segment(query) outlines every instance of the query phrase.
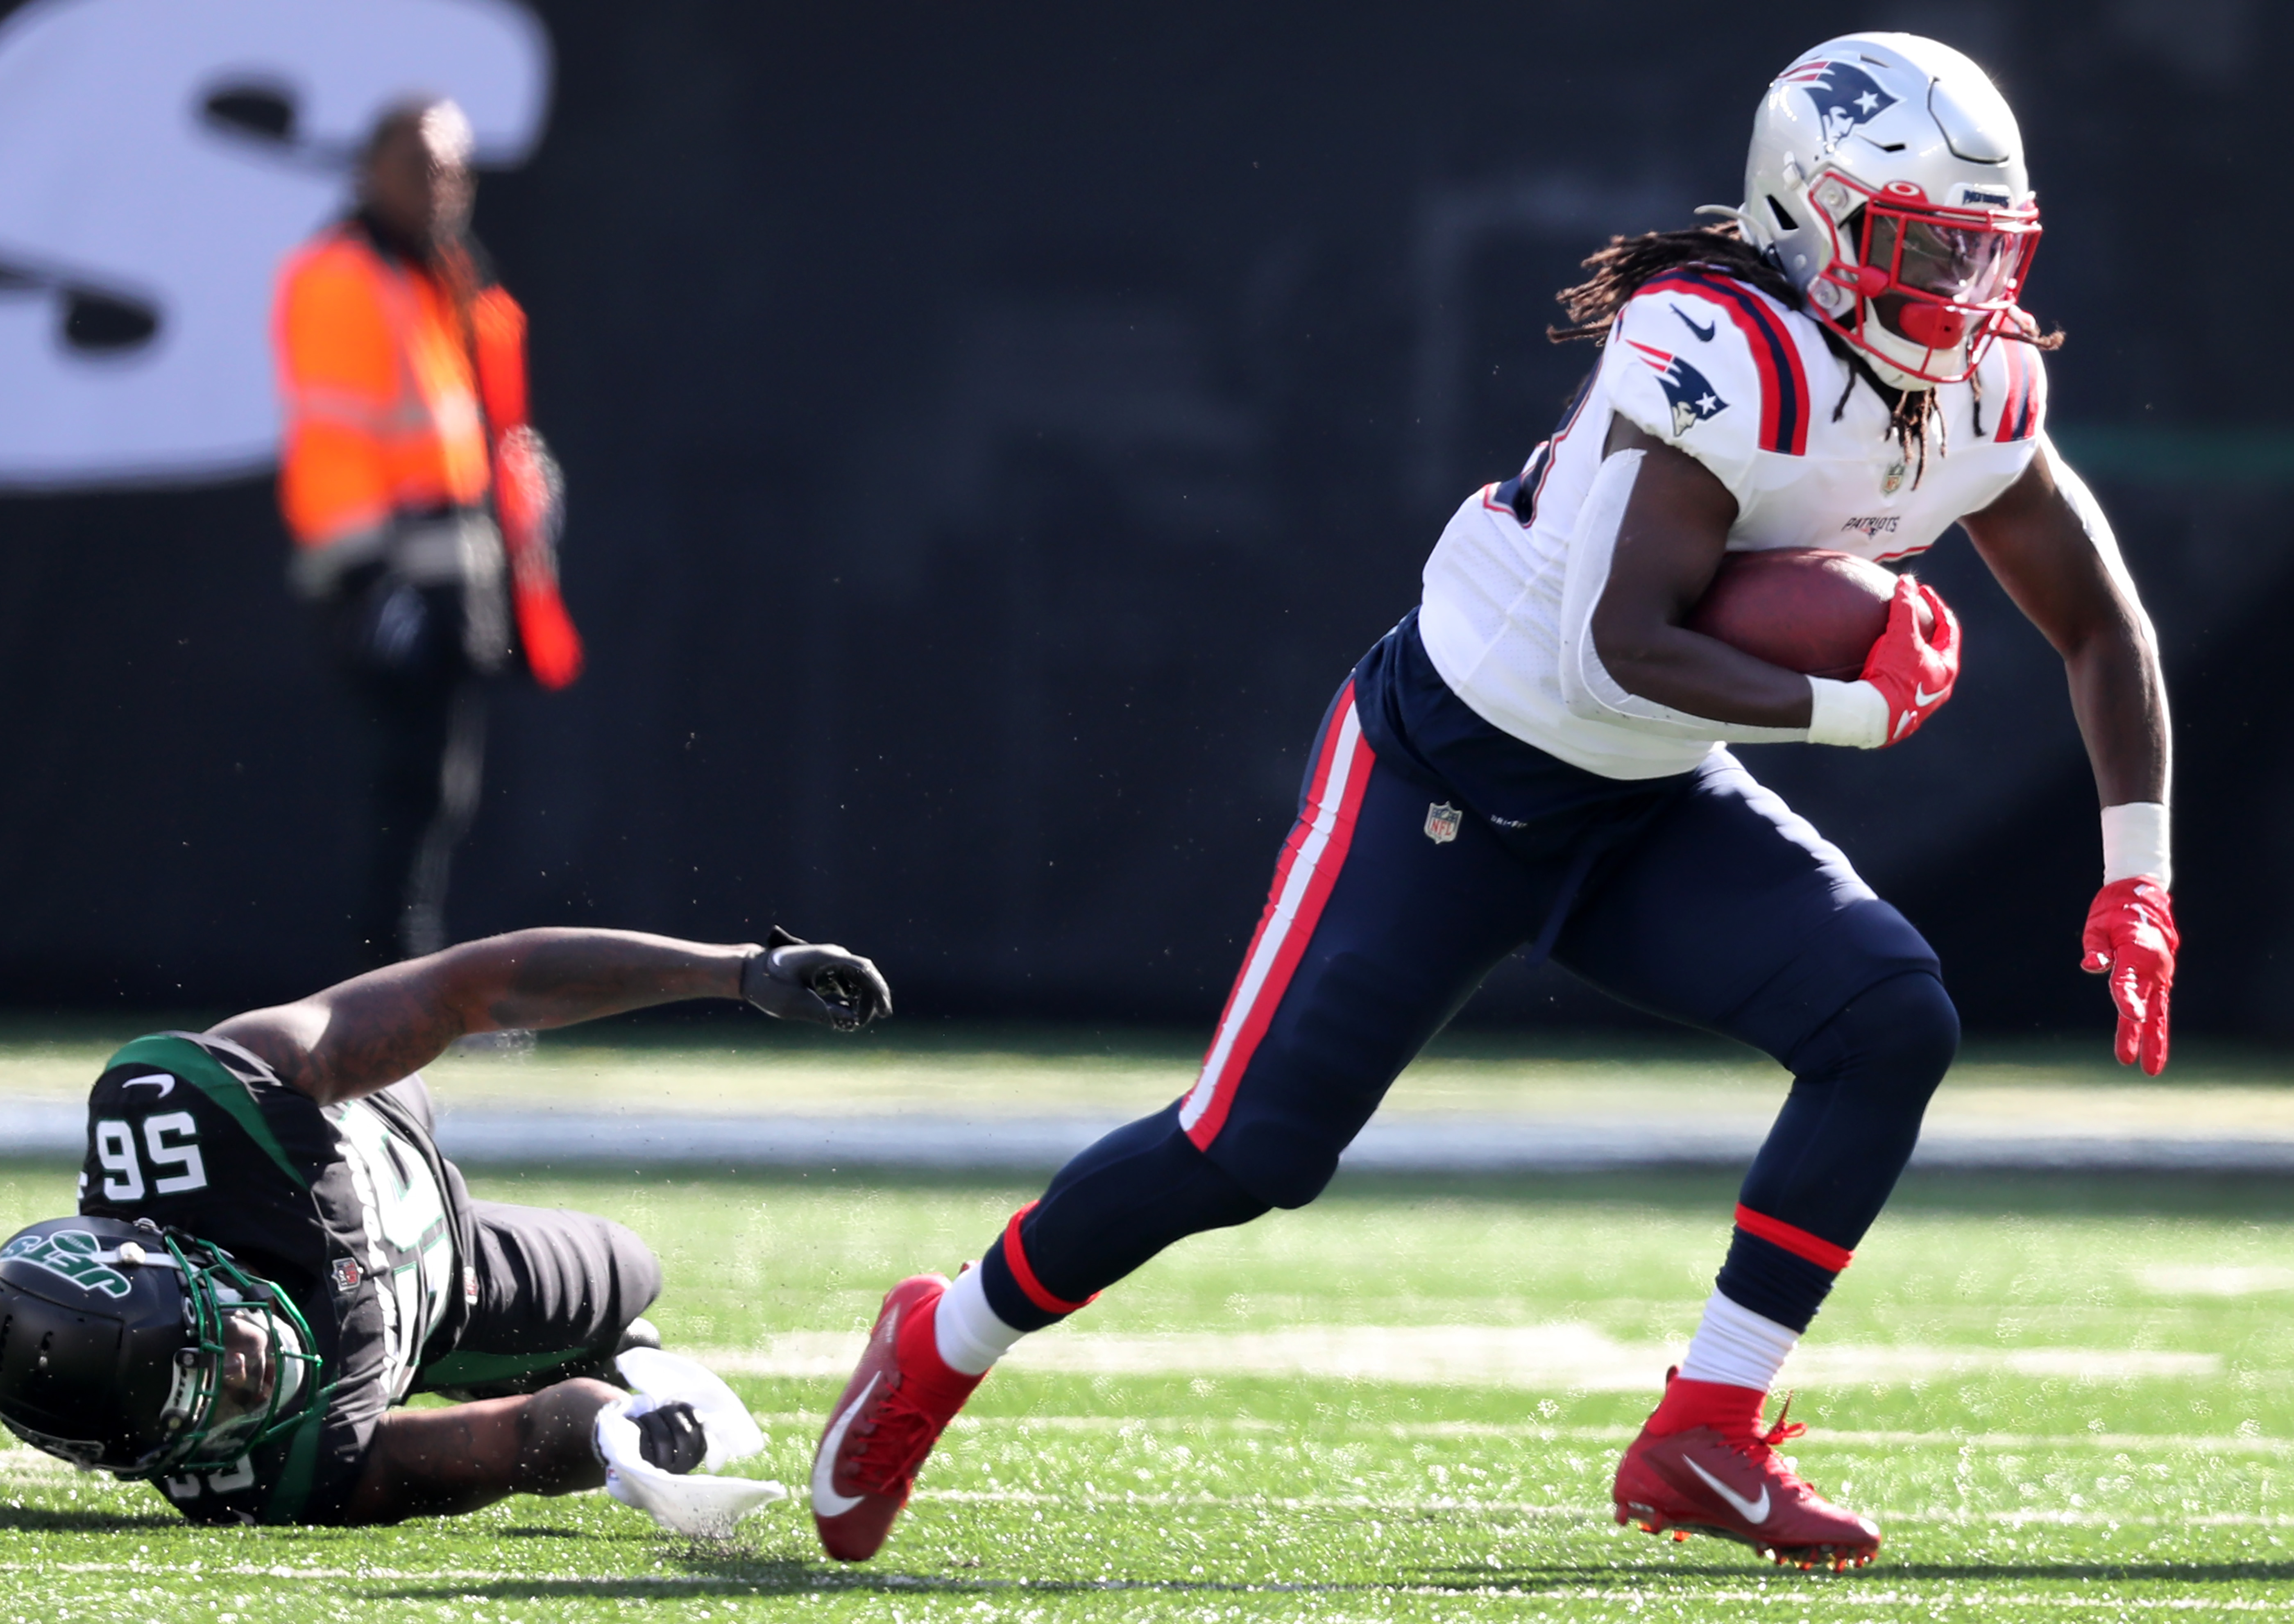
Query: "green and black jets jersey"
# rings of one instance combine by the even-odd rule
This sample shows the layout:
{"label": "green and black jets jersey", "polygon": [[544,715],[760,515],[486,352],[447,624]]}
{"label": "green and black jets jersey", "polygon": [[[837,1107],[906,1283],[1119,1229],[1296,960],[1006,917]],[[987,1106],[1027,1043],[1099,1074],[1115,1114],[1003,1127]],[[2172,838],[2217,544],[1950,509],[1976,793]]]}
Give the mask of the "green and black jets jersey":
{"label": "green and black jets jersey", "polygon": [[478,1290],[469,1253],[470,1204],[460,1176],[432,1144],[428,1093],[418,1076],[351,1103],[323,1108],[241,1047],[211,1036],[170,1033],[138,1038],[114,1055],[90,1094],[87,1155],[79,1187],[82,1214],[155,1221],[207,1239],[290,1294],[312,1328],[326,1399],[300,1425],[223,1469],[161,1478],[157,1484],[185,1516],[202,1522],[325,1522],[340,1513],[383,1413],[413,1389],[422,1367],[453,1349]]}

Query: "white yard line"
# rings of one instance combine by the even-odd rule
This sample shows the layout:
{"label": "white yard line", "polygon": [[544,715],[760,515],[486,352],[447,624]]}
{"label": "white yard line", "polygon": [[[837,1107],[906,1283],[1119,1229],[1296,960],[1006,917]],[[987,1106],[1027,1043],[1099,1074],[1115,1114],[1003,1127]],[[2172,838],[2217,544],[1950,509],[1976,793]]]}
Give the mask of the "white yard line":
{"label": "white yard line", "polygon": [[[1070,1493],[1021,1489],[937,1489],[918,1488],[913,1499],[955,1503],[1158,1508],[1256,1506],[1290,1511],[1368,1513],[1395,1516],[1460,1513],[1590,1523],[1613,1523],[1615,1513],[1606,1505],[1444,1496],[1403,1499],[1362,1496],[1278,1496],[1237,1493],[1083,1490]],[[1864,1509],[1881,1522],[1948,1525],[2179,1528],[2183,1527],[2294,1528],[2294,1514],[2197,1514],[2172,1516],[2083,1508],[1966,1509],[1953,1507]]]}
{"label": "white yard line", "polygon": [[2273,1266],[2232,1266],[2185,1267],[2160,1265],[2141,1268],[2134,1277],[2142,1289],[2155,1294],[2233,1297],[2294,1291],[2294,1268]]}
{"label": "white yard line", "polygon": [[[1318,1418],[1311,1423],[1238,1416],[1133,1416],[1120,1415],[988,1416],[964,1413],[949,1424],[951,1432],[1059,1432],[1119,1434],[1135,1432],[1192,1436],[1221,1433],[1373,1436],[1409,1439],[1503,1440],[1522,1442],[1613,1444],[1628,1440],[1639,1432],[1633,1425],[1554,1426],[1531,1423],[1460,1421],[1410,1423]],[[2119,1453],[2294,1456],[2294,1440],[2245,1434],[2136,1434],[2083,1431],[2059,1434],[1823,1428],[1809,1434],[1810,1442],[1852,1448],[1959,1448],[2008,1453],[2073,1448]],[[826,1417],[818,1411],[755,1412],[760,1425],[818,1431]]]}
{"label": "white yard line", "polygon": [[[1027,1416],[1008,1417],[961,1415],[948,1429],[958,1435],[1045,1432],[1191,1436],[1282,1434],[1307,1438],[1343,1435],[1492,1443],[1614,1446],[1629,1440],[1638,1431],[1631,1425],[1555,1426],[1529,1423],[1452,1421],[1413,1423],[1319,1419],[1310,1423],[1245,1416]],[[2240,1434],[2139,1434],[2082,1432],[2057,1434],[1826,1428],[1811,1433],[1805,1448],[1865,1449],[1965,1449],[1989,1453],[2087,1451],[2184,1457],[2230,1456],[2294,1457],[2294,1440]],[[21,1445],[0,1446],[0,1481],[53,1481],[87,1476],[68,1463]],[[755,1419],[767,1429],[793,1429],[800,1438],[822,1424],[822,1415],[809,1411],[755,1412]],[[2015,1512],[1982,1514],[1989,1517],[2084,1522],[2128,1521],[2099,1514]],[[1915,1519],[1948,1520],[1961,1513],[1939,1511],[1896,1514]],[[2207,1516],[2172,1519],[2185,1525],[2208,1522]],[[723,1370],[728,1363],[713,1357],[708,1362]],[[950,1490],[950,1498],[973,1492]],[[2240,1526],[2256,1518],[2233,1518]]]}
{"label": "white yard line", "polygon": [[[1001,1171],[1030,1177],[1049,1171],[1140,1111],[1092,1106],[1082,1095],[1044,1110],[952,1106],[944,1089],[925,1098],[857,1100],[847,1109],[812,1095],[780,1110],[744,1110],[732,1101],[712,1109],[565,1108],[491,1100],[458,1106],[448,1093],[438,1138],[450,1156],[487,1165],[678,1165],[720,1170],[834,1167]],[[1690,1095],[1649,1110],[1613,1103],[1602,1111],[1393,1111],[1376,1117],[1346,1155],[1345,1166],[1355,1171],[1528,1173],[1664,1166],[1743,1167],[1767,1136],[1775,1100]],[[1913,1165],[1929,1169],[2236,1171],[2294,1171],[2294,1121],[2247,1119],[2219,1109],[2062,1114],[2036,1110],[2034,1099],[2006,1099],[2001,1112],[1930,1118]],[[16,1155],[82,1155],[87,1132],[83,1104],[0,1095],[0,1142]]]}
{"label": "white yard line", "polygon": [[[1096,1375],[1249,1375],[1540,1391],[1656,1391],[1680,1351],[1673,1345],[1623,1343],[1581,1322],[1524,1326],[1289,1326],[1250,1332],[1064,1332],[1025,1339],[1005,1361],[1009,1368],[1050,1374]],[[1784,1384],[1818,1387],[1985,1375],[2117,1381],[2140,1377],[2194,1378],[2220,1375],[2221,1357],[2202,1352],[2064,1347],[2009,1349],[1821,1345],[1801,1350],[1786,1367]],[[866,1337],[850,1331],[781,1333],[755,1348],[696,1351],[695,1356],[722,1374],[790,1377],[849,1375]]]}

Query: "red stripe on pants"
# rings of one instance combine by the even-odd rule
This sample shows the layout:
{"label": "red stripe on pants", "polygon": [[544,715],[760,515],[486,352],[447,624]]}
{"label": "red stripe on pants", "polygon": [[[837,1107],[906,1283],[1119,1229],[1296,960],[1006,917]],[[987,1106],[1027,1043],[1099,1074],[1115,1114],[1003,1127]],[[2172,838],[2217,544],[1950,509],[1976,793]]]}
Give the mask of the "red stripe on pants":
{"label": "red stripe on pants", "polygon": [[1795,1227],[1739,1204],[1735,1208],[1736,1227],[1835,1274],[1844,1269],[1852,1259],[1852,1252]]}
{"label": "red stripe on pants", "polygon": [[1080,1302],[1070,1302],[1056,1296],[1042,1285],[1024,1254],[1021,1234],[1022,1222],[1038,1204],[1031,1201],[1012,1215],[1002,1240],[1005,1262],[1024,1294],[1037,1308],[1046,1313],[1064,1315],[1074,1313],[1095,1300],[1096,1293]]}
{"label": "red stripe on pants", "polygon": [[1225,1122],[1235,1091],[1302,959],[1348,853],[1357,815],[1376,755],[1361,734],[1350,683],[1333,709],[1306,806],[1284,846],[1266,905],[1196,1083],[1184,1101],[1179,1122],[1198,1148],[1208,1148]]}

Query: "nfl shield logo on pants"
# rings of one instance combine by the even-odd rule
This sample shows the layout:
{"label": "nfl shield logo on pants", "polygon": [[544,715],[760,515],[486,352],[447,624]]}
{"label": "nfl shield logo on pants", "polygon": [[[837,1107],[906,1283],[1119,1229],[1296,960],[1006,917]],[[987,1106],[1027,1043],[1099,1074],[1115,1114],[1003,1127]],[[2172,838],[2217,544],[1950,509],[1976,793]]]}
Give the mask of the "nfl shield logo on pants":
{"label": "nfl shield logo on pants", "polygon": [[1460,809],[1445,803],[1429,804],[1423,831],[1428,838],[1437,844],[1445,844],[1455,840],[1460,828],[1462,814]]}

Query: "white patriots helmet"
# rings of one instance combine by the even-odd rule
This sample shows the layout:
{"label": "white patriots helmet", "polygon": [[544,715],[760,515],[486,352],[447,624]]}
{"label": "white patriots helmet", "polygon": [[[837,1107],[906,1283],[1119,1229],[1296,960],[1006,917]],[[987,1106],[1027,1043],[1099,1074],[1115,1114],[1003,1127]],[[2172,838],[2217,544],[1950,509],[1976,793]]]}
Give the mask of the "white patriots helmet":
{"label": "white patriots helmet", "polygon": [[1747,162],[1745,202],[1737,215],[1751,242],[1768,252],[1807,298],[1813,315],[1862,353],[1891,386],[1913,389],[1967,379],[1995,336],[2026,324],[2016,303],[2041,231],[2017,123],[2005,101],[1976,63],[1944,44],[1907,33],[1842,36],[1801,55],[1771,84],[1757,114]]}

